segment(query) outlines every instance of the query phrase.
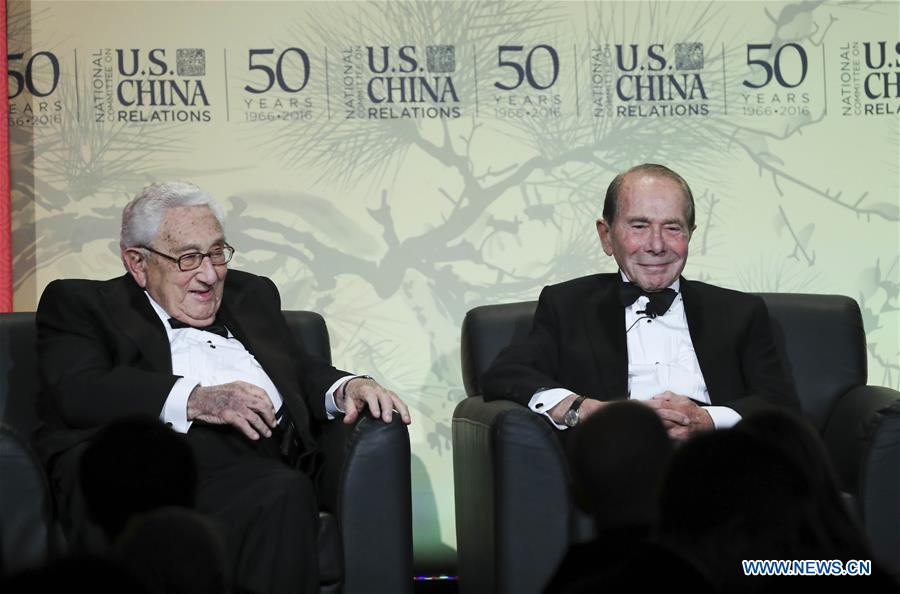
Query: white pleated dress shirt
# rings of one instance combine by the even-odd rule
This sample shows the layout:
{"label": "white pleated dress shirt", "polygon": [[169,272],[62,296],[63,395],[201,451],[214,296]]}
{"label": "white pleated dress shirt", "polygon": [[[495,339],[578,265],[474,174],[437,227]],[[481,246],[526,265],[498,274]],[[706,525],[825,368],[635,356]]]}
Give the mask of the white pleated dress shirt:
{"label": "white pleated dress shirt", "polygon": [[[257,360],[230,331],[227,338],[214,333],[193,328],[172,329],[168,322],[170,317],[160,305],[145,292],[154,310],[162,322],[168,337],[172,358],[172,373],[180,377],[172,387],[161,412],[160,419],[174,430],[186,434],[193,422],[187,420],[187,400],[192,390],[197,386],[212,386],[237,381],[243,381],[262,388],[268,395],[277,413],[284,402],[278,390]],[[340,378],[325,393],[325,408],[329,419],[343,412],[336,405],[334,394],[344,383],[357,376],[350,375]]]}
{"label": "white pleated dress shirt", "polygon": [[[663,315],[652,319],[639,313],[645,309],[649,298],[641,296],[631,305],[625,309],[625,322],[628,362],[628,380],[629,400],[648,400],[666,391],[685,396],[705,405],[704,409],[709,413],[716,428],[729,428],[741,419],[739,414],[728,406],[711,406],[708,392],[691,339],[680,289],[680,279],[676,280],[670,287],[678,293],[669,310]],[[536,392],[529,402],[529,408],[548,417],[558,429],[567,429],[565,425],[557,424],[546,412],[574,392],[564,388],[554,388]]]}

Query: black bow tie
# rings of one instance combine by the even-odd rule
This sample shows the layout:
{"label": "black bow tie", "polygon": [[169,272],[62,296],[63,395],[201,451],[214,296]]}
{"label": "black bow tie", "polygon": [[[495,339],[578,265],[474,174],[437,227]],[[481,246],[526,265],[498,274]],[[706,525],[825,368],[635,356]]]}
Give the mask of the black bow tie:
{"label": "black bow tie", "polygon": [[169,318],[168,322],[171,328],[174,329],[193,328],[198,330],[210,332],[226,338],[228,337],[228,331],[224,324],[217,321],[210,325],[209,326],[201,327],[192,326],[174,318]]}
{"label": "black bow tie", "polygon": [[632,283],[623,282],[620,286],[620,296],[623,306],[627,307],[631,305],[641,296],[646,296],[649,301],[644,311],[639,313],[645,313],[652,318],[665,314],[673,303],[677,295],[676,291],[670,288],[663,289],[656,292],[648,292],[642,289],[638,286]]}

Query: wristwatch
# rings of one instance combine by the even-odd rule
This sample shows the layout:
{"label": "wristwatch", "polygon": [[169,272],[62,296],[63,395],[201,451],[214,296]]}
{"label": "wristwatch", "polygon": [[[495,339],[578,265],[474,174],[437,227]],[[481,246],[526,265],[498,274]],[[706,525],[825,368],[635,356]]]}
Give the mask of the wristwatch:
{"label": "wristwatch", "polygon": [[365,379],[375,381],[373,377],[368,375],[356,375],[345,382],[344,387],[346,390],[346,386],[352,381],[356,379]]}
{"label": "wristwatch", "polygon": [[584,396],[577,396],[575,400],[572,403],[570,407],[566,412],[563,419],[564,423],[567,427],[572,428],[578,424],[580,418],[579,409],[585,398]]}

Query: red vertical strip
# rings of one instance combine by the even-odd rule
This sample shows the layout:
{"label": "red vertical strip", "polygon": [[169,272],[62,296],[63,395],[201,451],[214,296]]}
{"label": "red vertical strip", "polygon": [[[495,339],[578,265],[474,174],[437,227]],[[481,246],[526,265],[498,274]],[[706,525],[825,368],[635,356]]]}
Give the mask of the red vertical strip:
{"label": "red vertical strip", "polygon": [[[13,302],[10,203],[9,134],[8,76],[0,76],[0,312],[12,311]],[[0,71],[7,71],[7,4],[5,0],[0,0],[0,28],[2,32],[0,36]]]}

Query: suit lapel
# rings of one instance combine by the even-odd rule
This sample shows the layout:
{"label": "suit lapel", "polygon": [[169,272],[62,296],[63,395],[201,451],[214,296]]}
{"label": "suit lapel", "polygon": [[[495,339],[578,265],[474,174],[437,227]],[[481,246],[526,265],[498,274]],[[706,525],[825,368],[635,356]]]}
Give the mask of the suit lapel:
{"label": "suit lapel", "polygon": [[111,318],[125,336],[129,337],[138,347],[153,368],[172,373],[171,353],[165,329],[142,289],[128,274],[108,283],[101,291]]}
{"label": "suit lapel", "polygon": [[599,370],[605,393],[597,396],[605,400],[624,399],[628,397],[627,377],[627,348],[624,329],[625,313],[618,296],[618,287],[621,281],[617,273],[603,283],[599,289],[592,294],[586,302],[583,314],[590,344],[593,350],[597,368]]}
{"label": "suit lapel", "polygon": [[258,361],[280,392],[294,419],[307,419],[306,407],[289,346],[279,342],[277,338],[282,329],[272,328],[273,321],[257,308],[245,306],[244,294],[233,287],[226,287],[221,308],[218,316],[233,334]]}
{"label": "suit lapel", "polygon": [[681,290],[685,312],[692,343],[712,404],[716,404],[715,395],[721,394],[725,385],[717,375],[720,365],[716,365],[717,351],[715,336],[707,323],[703,313],[704,304],[701,293],[694,284],[681,277]]}

